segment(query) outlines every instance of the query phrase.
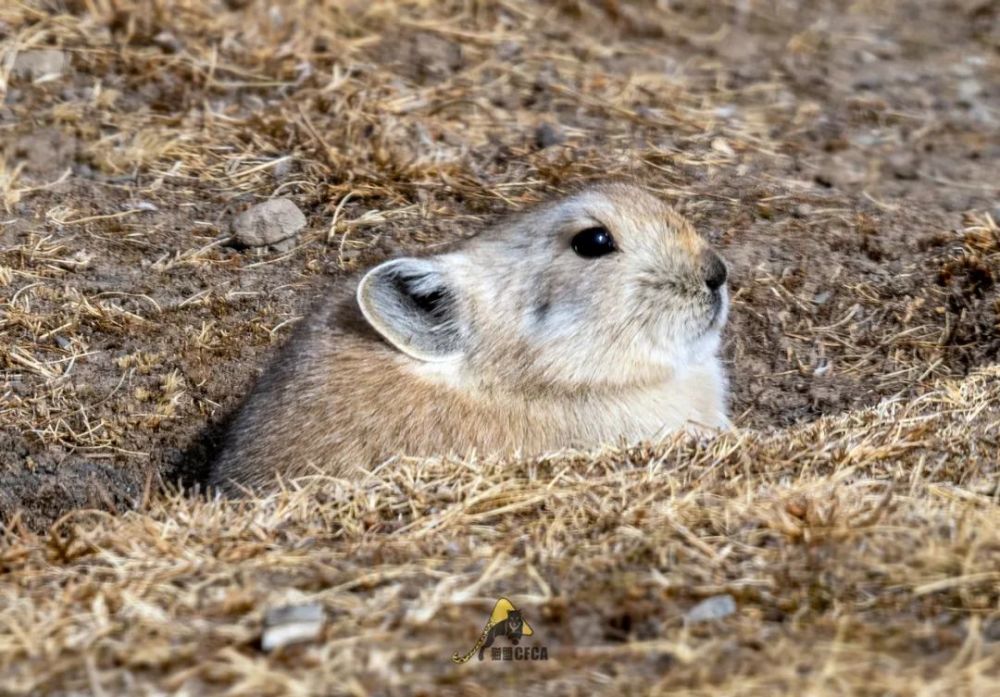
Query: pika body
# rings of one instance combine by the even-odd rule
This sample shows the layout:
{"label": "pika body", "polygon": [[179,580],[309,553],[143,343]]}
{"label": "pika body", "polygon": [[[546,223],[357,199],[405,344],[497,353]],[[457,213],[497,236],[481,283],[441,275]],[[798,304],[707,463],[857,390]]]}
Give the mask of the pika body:
{"label": "pika body", "polygon": [[235,414],[210,475],[211,484],[230,494],[273,488],[278,480],[318,473],[351,477],[396,455],[429,456],[470,453],[526,456],[566,448],[590,448],[614,442],[654,439],[677,429],[727,429],[727,381],[718,355],[720,335],[728,314],[727,267],[722,259],[680,214],[640,186],[618,183],[589,187],[514,215],[443,252],[428,256],[396,258],[334,283],[298,327]]}

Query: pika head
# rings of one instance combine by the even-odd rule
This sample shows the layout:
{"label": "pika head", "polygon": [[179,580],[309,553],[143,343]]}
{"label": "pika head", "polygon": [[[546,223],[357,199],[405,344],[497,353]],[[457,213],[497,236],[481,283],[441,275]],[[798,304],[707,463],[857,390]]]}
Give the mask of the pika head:
{"label": "pika head", "polygon": [[663,382],[715,357],[728,308],[726,265],[684,218],[660,200],[638,187],[621,184],[595,187],[536,208],[439,256],[395,259],[368,271],[358,285],[357,300],[366,319],[391,344],[425,366],[424,375],[440,375],[451,381],[485,388],[572,391],[636,387]]}

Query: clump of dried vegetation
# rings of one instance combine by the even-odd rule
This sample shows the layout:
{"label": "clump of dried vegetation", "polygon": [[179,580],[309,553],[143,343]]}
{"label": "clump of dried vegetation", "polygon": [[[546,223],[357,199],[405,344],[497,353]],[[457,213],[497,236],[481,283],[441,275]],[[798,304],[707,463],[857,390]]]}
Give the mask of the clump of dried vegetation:
{"label": "clump of dried vegetation", "polygon": [[[998,6],[988,0],[637,2],[485,0],[335,2],[331,0],[25,0],[0,9],[0,694],[403,694],[586,693],[981,695],[1000,693],[1000,303]],[[221,422],[324,279],[385,257],[473,234],[490,216],[584,181],[609,176],[634,177],[684,210],[733,265],[733,317],[727,344],[739,430],[712,440],[682,438],[522,460],[393,461],[358,483],[314,477],[267,498],[231,504],[190,492]],[[512,598],[548,649],[548,661],[451,664],[450,654],[471,648],[497,596]],[[227,245],[230,220],[253,203],[277,196],[293,198],[310,222],[289,251],[239,250]],[[320,604],[325,618],[317,640],[264,652],[260,641],[269,608]],[[732,599],[734,611],[696,622],[690,609],[718,595]],[[18,59],[42,48],[57,58],[49,74]]]}
{"label": "clump of dried vegetation", "polygon": [[[593,453],[561,453],[528,462],[395,462],[357,483],[318,478],[266,499],[231,505],[178,494],[156,498],[146,509],[117,515],[87,510],[69,514],[41,534],[10,521],[2,550],[4,634],[0,654],[7,690],[32,695],[58,687],[114,694],[214,693],[224,688],[232,694],[478,694],[498,686],[527,686],[540,694],[594,690],[621,695],[647,689],[725,695],[802,694],[992,694],[1000,687],[997,604],[1000,533],[996,461],[1000,373],[993,367],[962,380],[943,383],[912,402],[899,400],[775,433],[740,433],[703,443],[686,440]],[[551,657],[545,662],[449,664],[450,653],[471,648],[497,595],[513,595]],[[309,602],[322,604],[328,617],[319,641],[269,654],[257,648],[267,608]],[[729,593],[738,608],[731,616],[705,623],[685,624],[685,613],[701,599]]]}

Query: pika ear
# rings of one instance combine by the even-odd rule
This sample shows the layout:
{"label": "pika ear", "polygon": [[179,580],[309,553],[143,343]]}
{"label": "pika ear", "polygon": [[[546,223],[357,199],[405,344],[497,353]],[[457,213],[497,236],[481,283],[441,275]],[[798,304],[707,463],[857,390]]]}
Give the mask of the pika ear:
{"label": "pika ear", "polygon": [[373,268],[361,279],[357,291],[357,301],[366,320],[387,340],[403,352],[422,361],[443,361],[461,354],[464,348],[465,334],[460,322],[456,291],[444,276],[439,262],[430,259],[402,258],[383,263]]}

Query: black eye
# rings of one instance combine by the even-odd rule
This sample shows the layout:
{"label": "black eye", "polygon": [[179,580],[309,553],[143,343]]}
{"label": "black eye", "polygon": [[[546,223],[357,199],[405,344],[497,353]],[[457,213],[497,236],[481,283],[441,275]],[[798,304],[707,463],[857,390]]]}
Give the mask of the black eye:
{"label": "black eye", "polygon": [[606,255],[616,250],[614,239],[609,231],[604,227],[599,226],[586,229],[576,234],[571,241],[571,247],[578,256],[585,258],[594,258]]}

